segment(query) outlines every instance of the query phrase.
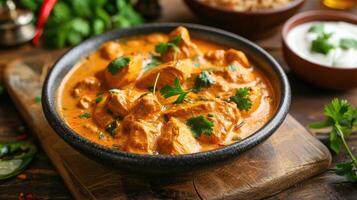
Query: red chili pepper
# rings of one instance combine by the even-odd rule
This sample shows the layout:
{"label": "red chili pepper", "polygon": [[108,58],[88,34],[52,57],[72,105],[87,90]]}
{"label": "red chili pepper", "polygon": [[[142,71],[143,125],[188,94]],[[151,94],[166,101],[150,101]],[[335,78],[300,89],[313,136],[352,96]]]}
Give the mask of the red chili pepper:
{"label": "red chili pepper", "polygon": [[40,38],[43,32],[44,27],[45,23],[53,8],[57,1],[58,0],[44,0],[41,6],[37,22],[36,27],[35,35],[32,41],[35,46],[37,46],[39,43]]}

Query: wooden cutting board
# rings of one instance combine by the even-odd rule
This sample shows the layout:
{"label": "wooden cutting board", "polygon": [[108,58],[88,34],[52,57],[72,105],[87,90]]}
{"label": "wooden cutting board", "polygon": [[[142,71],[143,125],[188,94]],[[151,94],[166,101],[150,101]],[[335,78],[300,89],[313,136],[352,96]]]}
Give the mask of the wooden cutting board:
{"label": "wooden cutting board", "polygon": [[43,114],[41,104],[35,103],[34,98],[41,94],[42,83],[48,67],[54,57],[42,55],[30,56],[21,60],[16,60],[8,65],[4,73],[5,84],[10,95],[29,126],[37,137],[42,146],[61,175],[72,194],[77,199],[209,199],[258,199],[273,195],[303,180],[322,172],[330,166],[331,156],[327,148],[310,134],[292,117],[288,115],[284,123],[267,141],[242,155],[234,162],[212,172],[185,181],[169,180],[141,180],[121,175],[110,169],[85,157],[64,142],[50,127]]}

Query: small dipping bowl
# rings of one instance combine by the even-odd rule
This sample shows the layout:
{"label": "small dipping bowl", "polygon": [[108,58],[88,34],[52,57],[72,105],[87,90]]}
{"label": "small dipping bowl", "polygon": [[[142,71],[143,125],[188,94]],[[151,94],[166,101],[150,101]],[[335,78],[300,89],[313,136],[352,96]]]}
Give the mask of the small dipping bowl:
{"label": "small dipping bowl", "polygon": [[288,20],[283,26],[282,35],[283,51],[284,57],[291,71],[301,78],[312,84],[328,89],[341,90],[351,89],[352,88],[357,87],[357,66],[354,68],[341,68],[331,67],[311,62],[301,57],[288,45],[287,38],[289,31],[295,27],[302,24],[310,22],[319,21],[341,21],[351,23],[357,25],[357,16],[352,14],[345,13],[336,11],[308,11],[296,15]]}

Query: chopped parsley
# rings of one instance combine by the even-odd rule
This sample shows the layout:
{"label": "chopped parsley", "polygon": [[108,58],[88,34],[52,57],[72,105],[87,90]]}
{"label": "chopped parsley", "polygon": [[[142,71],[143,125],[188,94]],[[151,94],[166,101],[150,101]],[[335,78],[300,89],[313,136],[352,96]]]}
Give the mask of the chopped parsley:
{"label": "chopped parsley", "polygon": [[177,104],[182,103],[186,96],[190,91],[187,91],[183,89],[178,78],[177,77],[174,81],[174,87],[167,85],[166,84],[163,88],[162,87],[160,91],[161,95],[165,98],[168,98],[174,96],[179,95],[174,104]]}
{"label": "chopped parsley", "polygon": [[229,71],[233,72],[237,71],[237,67],[233,64],[230,64],[228,67]]}
{"label": "chopped parsley", "polygon": [[112,94],[119,94],[121,91],[118,89],[111,89],[108,91]]}
{"label": "chopped parsley", "polygon": [[162,42],[158,43],[155,47],[155,51],[160,54],[163,54],[167,52],[170,47],[175,48],[177,48],[178,44],[180,43],[182,39],[180,35],[178,36],[177,36],[173,38],[168,42],[166,43]]}
{"label": "chopped parsley", "polygon": [[324,32],[324,24],[320,23],[319,23],[317,24],[316,24],[310,27],[311,28],[307,31],[311,33],[323,34]]}
{"label": "chopped parsley", "polygon": [[214,80],[212,78],[209,74],[208,72],[204,71],[203,71],[196,77],[195,82],[195,83],[193,91],[198,92],[200,91],[202,87],[208,87],[212,85],[213,83],[214,85]]}
{"label": "chopped parsley", "polygon": [[78,118],[85,119],[91,118],[91,114],[87,112],[84,113],[78,116],[80,117]]}
{"label": "chopped parsley", "polygon": [[159,65],[163,63],[156,57],[152,57],[150,62],[147,64],[146,65],[144,68],[144,71],[147,71],[152,69],[153,68],[154,68]]}
{"label": "chopped parsley", "polygon": [[42,99],[41,95],[39,95],[34,98],[34,102],[37,104],[41,104],[41,99]]}
{"label": "chopped parsley", "polygon": [[100,103],[103,99],[103,93],[98,93],[96,96],[95,102],[98,103]]}
{"label": "chopped parsley", "polygon": [[329,40],[332,34],[330,33],[321,33],[316,39],[312,41],[311,46],[311,51],[323,54],[325,55],[329,53],[329,51],[335,48],[335,46],[329,42]]}
{"label": "chopped parsley", "polygon": [[249,110],[251,108],[252,104],[251,100],[248,97],[250,93],[250,88],[248,87],[244,87],[246,88],[240,88],[236,90],[236,94],[235,95],[230,97],[230,100],[236,104],[239,110]]}
{"label": "chopped parsley", "polygon": [[350,49],[357,49],[357,40],[356,40],[352,38],[344,38],[340,40],[340,47],[345,50]]}
{"label": "chopped parsley", "polygon": [[101,131],[99,133],[99,139],[101,140],[105,138],[105,133]]}
{"label": "chopped parsley", "polygon": [[201,134],[203,134],[209,136],[212,134],[214,124],[205,117],[201,115],[197,117],[193,117],[189,119],[188,119],[186,124],[190,127],[194,137],[197,138],[201,136]]}
{"label": "chopped parsley", "polygon": [[113,61],[108,64],[107,68],[109,72],[113,75],[117,74],[121,69],[129,65],[130,61],[130,59],[131,58],[127,57],[122,56],[122,57],[117,58],[113,60]]}
{"label": "chopped parsley", "polygon": [[118,122],[114,121],[113,122],[109,124],[106,128],[106,131],[112,135],[113,136],[115,136],[116,132],[115,134],[115,131],[117,127],[117,123]]}

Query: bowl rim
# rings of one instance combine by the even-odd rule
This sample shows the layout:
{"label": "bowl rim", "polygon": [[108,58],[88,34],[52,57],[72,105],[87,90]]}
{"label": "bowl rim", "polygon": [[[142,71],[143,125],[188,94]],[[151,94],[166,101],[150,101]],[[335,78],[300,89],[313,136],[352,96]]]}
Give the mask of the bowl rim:
{"label": "bowl rim", "polygon": [[[281,32],[283,45],[287,50],[291,52],[297,57],[300,59],[304,60],[305,62],[309,63],[309,67],[323,69],[321,70],[342,71],[353,71],[357,70],[357,66],[352,68],[345,68],[347,67],[338,68],[332,67],[325,65],[313,62],[310,61],[302,57],[295,52],[290,46],[287,41],[287,36],[290,31],[295,27],[302,24],[309,22],[320,21],[336,21],[340,18],[339,22],[340,21],[346,22],[346,18],[347,19],[351,21],[355,21],[355,22],[357,26],[357,15],[355,15],[348,13],[337,11],[311,10],[309,11],[302,12],[300,13],[295,15],[289,19],[284,24]],[[299,23],[298,23],[294,25],[295,22],[303,19],[307,19],[306,21]],[[318,20],[312,18],[318,15]],[[336,20],[330,19],[332,18],[336,18]]]}
{"label": "bowl rim", "polygon": [[231,10],[223,8],[217,6],[213,6],[205,3],[199,0],[185,0],[186,2],[190,2],[190,1],[198,4],[201,6],[210,8],[216,11],[223,12],[231,14],[251,15],[265,15],[278,13],[286,11],[294,8],[304,3],[306,1],[304,0],[294,0],[286,5],[279,7],[275,9],[270,9],[250,11],[239,11]]}
{"label": "bowl rim", "polygon": [[[100,38],[108,36],[112,34],[117,34],[128,29],[115,30],[90,38],[71,48],[56,61],[46,77],[42,91],[42,107],[46,118],[50,125],[61,138],[74,147],[86,152],[90,152],[99,155],[103,156],[103,158],[118,159],[125,160],[129,162],[135,162],[139,160],[154,160],[158,162],[170,162],[174,163],[182,161],[186,163],[193,162],[204,162],[209,158],[224,159],[224,155],[228,157],[241,152],[254,146],[260,143],[270,136],[281,124],[284,120],[289,110],[291,99],[291,91],[287,76],[277,61],[267,52],[252,42],[242,37],[232,33],[219,29],[201,25],[186,23],[150,23],[129,28],[137,31],[154,28],[174,28],[178,26],[183,26],[189,29],[194,29],[198,31],[207,32],[229,38],[233,40],[238,40],[259,53],[267,60],[272,67],[272,71],[277,75],[280,86],[280,101],[276,108],[276,112],[266,124],[258,130],[242,140],[232,144],[216,149],[191,154],[173,155],[152,155],[131,153],[103,146],[97,143],[93,142],[77,133],[69,127],[59,114],[55,100],[58,96],[58,88],[51,88],[53,87],[56,76],[60,75],[61,67],[61,61],[75,51],[81,48]],[[86,56],[91,52],[86,52],[82,54]],[[214,157],[217,155],[222,155],[222,157]],[[56,95],[52,96],[52,91]]]}

